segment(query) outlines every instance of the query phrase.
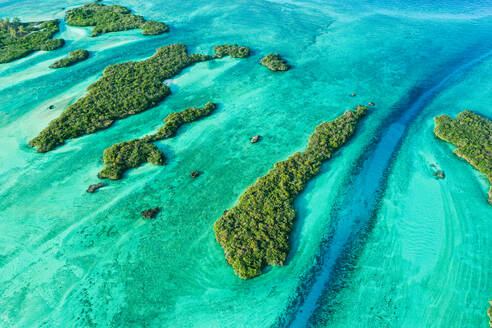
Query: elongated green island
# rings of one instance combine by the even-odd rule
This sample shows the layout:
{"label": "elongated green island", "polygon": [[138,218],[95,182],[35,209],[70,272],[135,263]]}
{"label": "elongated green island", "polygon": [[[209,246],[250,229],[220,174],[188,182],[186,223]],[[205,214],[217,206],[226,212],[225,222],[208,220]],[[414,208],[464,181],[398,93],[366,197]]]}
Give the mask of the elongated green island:
{"label": "elongated green island", "polygon": [[64,58],[61,59],[57,61],[50,65],[50,68],[54,68],[54,69],[66,67],[71,66],[79,62],[86,60],[89,56],[89,52],[86,50],[80,49],[78,49],[71,52],[69,52],[68,57]]}
{"label": "elongated green island", "polygon": [[38,152],[47,152],[63,144],[65,140],[75,138],[107,128],[115,121],[146,110],[156,105],[171,93],[170,88],[163,83],[165,80],[177,75],[185,68],[195,63],[210,60],[214,58],[208,55],[194,54],[188,55],[186,46],[182,44],[174,44],[159,48],[153,56],[147,59],[136,62],[132,61],[109,66],[104,70],[102,78],[89,86],[87,94],[68,107],[58,118],[50,122],[47,128],[41,131],[39,135],[29,142],[32,147],[36,147]]}
{"label": "elongated green island", "polygon": [[[456,146],[454,153],[467,161],[474,167],[485,175],[489,181],[492,184],[492,122],[484,117],[467,110],[458,113],[456,120],[446,115],[441,115],[434,118],[435,122],[434,134],[439,138]],[[492,185],[491,185],[488,194],[488,201],[492,206]]]}
{"label": "elongated green island", "polygon": [[158,35],[169,31],[169,27],[165,24],[161,22],[152,21],[146,21],[144,17],[132,14],[130,10],[122,6],[116,5],[107,6],[103,4],[95,3],[90,3],[68,11],[65,18],[68,25],[77,26],[94,26],[91,36],[97,36],[104,33],[122,31],[134,29],[142,29],[144,35]]}
{"label": "elongated green island", "polygon": [[293,203],[296,197],[304,188],[307,182],[320,171],[323,162],[331,158],[332,154],[350,139],[355,132],[358,123],[366,113],[368,107],[358,106],[355,111],[348,111],[331,122],[324,122],[316,127],[314,133],[310,136],[307,148],[302,152],[295,153],[286,160],[276,163],[273,168],[264,176],[259,178],[253,185],[249,186],[239,198],[238,203],[215,222],[214,228],[217,240],[224,249],[226,259],[239,277],[245,279],[252,278],[261,274],[264,267],[270,265],[283,265],[289,251],[289,236],[292,229],[296,213],[293,208]]}
{"label": "elongated green island", "polygon": [[50,51],[62,47],[65,43],[63,39],[53,39],[54,35],[59,32],[59,20],[54,20],[39,22],[34,22],[22,23],[19,19],[15,18],[11,21],[8,19],[0,19],[0,63],[6,63],[26,56],[35,51],[43,50],[44,51]]}
{"label": "elongated green island", "polygon": [[209,115],[216,109],[216,104],[209,102],[201,108],[192,107],[179,112],[175,112],[171,113],[164,118],[165,123],[156,133],[142,138],[123,142],[116,144],[108,148],[104,152],[103,159],[105,166],[98,175],[101,178],[108,178],[114,180],[120,179],[125,171],[131,168],[135,168],[147,162],[157,165],[165,165],[165,156],[156,146],[151,143],[155,141],[173,137],[181,125],[192,122]]}
{"label": "elongated green island", "polygon": [[223,44],[225,45],[218,45],[214,47],[214,51],[215,53],[214,57],[217,58],[221,58],[228,55],[235,58],[246,58],[250,56],[250,48],[248,47],[240,46],[236,44],[231,45],[227,44]]}
{"label": "elongated green island", "polygon": [[262,58],[260,63],[268,68],[273,71],[286,71],[290,69],[290,67],[287,63],[283,58],[281,58],[279,54],[270,54]]}

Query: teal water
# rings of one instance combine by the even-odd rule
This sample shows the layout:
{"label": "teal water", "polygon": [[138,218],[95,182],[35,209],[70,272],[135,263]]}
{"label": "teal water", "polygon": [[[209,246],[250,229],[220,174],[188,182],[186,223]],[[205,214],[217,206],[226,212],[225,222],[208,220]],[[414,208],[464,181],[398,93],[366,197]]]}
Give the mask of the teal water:
{"label": "teal water", "polygon": [[[492,4],[484,1],[450,1],[443,4],[426,1],[245,1],[127,1],[117,2],[146,17],[170,23],[170,34],[145,38],[138,30],[88,37],[90,29],[62,26],[60,36],[68,41],[64,48],[51,52],[40,52],[0,67],[0,242],[0,327],[259,327],[308,325],[321,327],[487,327],[486,304],[492,295],[491,208],[486,202],[487,180],[452,154],[452,147],[434,139],[432,116],[469,109],[491,118],[492,112],[486,102],[492,95]],[[288,263],[248,282],[238,279],[224,260],[222,248],[215,242],[213,223],[257,177],[266,173],[273,164],[304,148],[316,124],[340,115],[349,107],[370,101],[377,102],[354,139],[329,162],[296,202],[297,217]],[[120,121],[107,130],[75,140],[47,154],[38,154],[26,144],[70,103],[81,96],[107,65],[150,57],[158,47],[175,42],[185,42],[191,52],[211,52],[214,44],[235,43],[251,46],[254,55],[247,60],[226,59],[196,64],[169,82],[174,93],[156,108]],[[176,138],[156,143],[170,161],[166,167],[144,165],[94,194],[84,192],[88,185],[96,183],[103,150],[115,143],[144,135],[158,128],[168,113],[209,101],[220,104],[212,116],[182,128]],[[78,6],[82,2],[34,1],[1,1],[0,16],[18,16],[26,20],[63,18],[63,7]],[[91,50],[91,58],[70,68],[54,71],[47,66],[77,47]],[[276,75],[258,64],[259,59],[270,52],[280,52],[294,68]],[[154,221],[143,220],[138,213],[144,208],[163,207]],[[445,181],[433,180],[429,165],[436,162],[447,174]],[[248,138],[259,133],[263,142],[251,146]],[[205,173],[193,182],[188,175],[194,169]]]}

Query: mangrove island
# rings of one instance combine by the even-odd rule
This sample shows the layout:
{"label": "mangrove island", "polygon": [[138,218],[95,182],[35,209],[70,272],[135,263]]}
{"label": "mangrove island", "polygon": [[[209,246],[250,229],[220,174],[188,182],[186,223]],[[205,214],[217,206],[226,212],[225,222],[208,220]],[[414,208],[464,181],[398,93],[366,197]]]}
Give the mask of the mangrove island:
{"label": "mangrove island", "polygon": [[249,47],[239,46],[236,44],[231,45],[227,44],[223,44],[225,45],[218,45],[214,47],[214,51],[215,53],[214,58],[221,58],[228,55],[234,58],[246,58],[250,56],[250,49]]}
{"label": "mangrove island", "polygon": [[290,69],[290,67],[287,63],[286,60],[282,59],[279,54],[270,54],[262,58],[260,63],[268,68],[273,71],[286,71]]}
{"label": "mangrove island", "polygon": [[261,274],[264,267],[270,265],[283,265],[289,251],[289,237],[296,215],[293,207],[293,203],[296,197],[304,188],[307,182],[320,171],[323,162],[331,158],[332,154],[354,135],[358,123],[366,113],[367,107],[360,106],[354,111],[348,111],[331,122],[324,122],[316,127],[314,133],[310,136],[307,148],[302,152],[297,152],[284,161],[279,162],[264,176],[259,178],[253,185],[249,186],[239,198],[238,203],[215,222],[214,228],[217,240],[224,249],[226,259],[239,277],[245,279],[252,278]]}
{"label": "mangrove island", "polygon": [[53,63],[50,67],[55,69],[60,68],[71,66],[79,62],[86,60],[89,56],[89,52],[86,50],[81,49],[77,49],[77,50],[70,52],[69,51],[68,57],[64,58],[61,59]]}
{"label": "mangrove island", "polygon": [[71,10],[67,11],[65,18],[68,25],[85,27],[94,26],[90,35],[94,37],[104,33],[131,30],[132,29],[142,29],[144,35],[158,35],[169,31],[169,27],[165,24],[161,22],[152,21],[146,21],[144,17],[132,14],[128,8],[118,5],[107,6],[103,4],[95,3],[89,3]]}
{"label": "mangrove island", "polygon": [[87,88],[87,94],[68,107],[60,116],[49,123],[48,127],[41,131],[38,136],[29,142],[32,147],[36,147],[38,152],[47,152],[60,145],[64,144],[65,140],[79,137],[83,135],[94,133],[99,130],[108,128],[115,121],[146,110],[156,105],[171,93],[170,88],[163,83],[165,80],[177,75],[185,68],[195,63],[213,59],[214,57],[207,55],[194,54],[188,55],[185,44],[173,44],[159,48],[153,56],[141,61],[131,61],[108,66],[103,72],[103,76]]}
{"label": "mangrove island", "polygon": [[[439,138],[456,146],[454,153],[468,162],[487,177],[488,181],[492,184],[492,123],[491,121],[468,110],[459,113],[455,119],[445,115],[441,115],[434,118],[435,123],[434,134]],[[488,194],[488,201],[492,206],[492,186],[491,184]]]}
{"label": "mangrove island", "polygon": [[209,102],[202,108],[191,107],[179,112],[170,113],[164,120],[165,124],[154,134],[138,139],[118,143],[106,149],[103,155],[104,167],[98,174],[98,178],[106,178],[114,180],[121,179],[125,171],[131,168],[135,168],[147,162],[157,165],[165,165],[165,156],[152,142],[173,137],[180,126],[186,123],[192,122],[209,115],[216,109],[216,104]]}
{"label": "mangrove island", "polygon": [[8,18],[4,19],[0,19],[0,63],[6,63],[26,56],[35,51],[50,51],[62,47],[65,43],[63,39],[52,39],[55,34],[59,32],[59,21],[55,20],[36,22],[22,23],[18,18],[14,18],[11,22]]}

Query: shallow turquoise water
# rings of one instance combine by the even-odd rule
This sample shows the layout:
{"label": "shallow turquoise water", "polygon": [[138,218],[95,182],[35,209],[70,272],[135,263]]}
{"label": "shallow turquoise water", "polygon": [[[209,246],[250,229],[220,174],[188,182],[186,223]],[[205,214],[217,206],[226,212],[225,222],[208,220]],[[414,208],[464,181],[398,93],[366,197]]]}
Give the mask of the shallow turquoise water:
{"label": "shallow turquoise water", "polygon": [[[348,3],[335,1],[236,1],[230,4],[218,1],[121,1],[136,13],[171,24],[170,34],[145,38],[137,31],[113,33],[94,38],[88,37],[88,29],[62,26],[61,37],[67,39],[67,46],[57,51],[36,54],[0,67],[0,181],[3,185],[0,196],[0,326],[13,327],[121,326],[136,327],[262,327],[296,325],[351,327],[487,327],[486,306],[492,294],[492,236],[489,232],[492,210],[486,203],[487,182],[479,173],[453,155],[450,147],[432,137],[433,116],[443,113],[454,114],[467,108],[492,118],[487,102],[491,95],[492,6],[489,2],[455,1],[440,5],[422,1],[357,1]],[[296,202],[298,217],[292,237],[292,249],[286,266],[272,269],[259,278],[243,282],[234,275],[213,235],[213,223],[257,177],[265,173],[275,162],[304,147],[316,124],[340,115],[349,107],[370,101],[377,102],[354,139],[329,163]],[[249,45],[254,53],[248,60],[224,59],[192,66],[170,82],[173,94],[157,107],[116,123],[111,129],[71,141],[48,154],[37,154],[26,144],[71,102],[80,97],[108,64],[149,57],[159,46],[177,42],[188,44],[190,52],[211,52],[213,45],[227,42]],[[96,183],[103,150],[114,143],[147,134],[161,125],[165,114],[209,101],[219,103],[219,110],[208,118],[182,128],[176,138],[156,143],[170,161],[166,167],[147,165],[129,172],[126,177],[92,195],[84,192],[88,185]],[[63,7],[77,6],[82,2],[30,1],[5,1],[0,4],[0,16],[17,16],[27,20],[63,18]],[[69,68],[53,71],[47,66],[77,47],[91,50],[91,59]],[[295,67],[286,73],[274,74],[258,64],[260,58],[269,52],[279,52]],[[443,182],[432,179],[429,163],[438,162],[448,176]],[[163,209],[154,221],[143,220],[138,213],[143,209],[157,206]],[[196,168],[206,173],[192,182],[187,174]],[[251,146],[248,137],[260,133],[263,142]]]}

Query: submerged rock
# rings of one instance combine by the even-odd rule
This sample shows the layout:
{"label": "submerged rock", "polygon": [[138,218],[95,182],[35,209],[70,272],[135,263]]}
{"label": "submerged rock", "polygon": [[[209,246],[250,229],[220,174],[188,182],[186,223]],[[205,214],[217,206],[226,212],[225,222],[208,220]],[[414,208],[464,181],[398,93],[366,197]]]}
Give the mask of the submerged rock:
{"label": "submerged rock", "polygon": [[373,102],[369,102],[368,105],[371,106],[375,106],[375,103]]}
{"label": "submerged rock", "polygon": [[440,170],[436,170],[438,171],[435,171],[433,175],[437,177],[435,178],[439,178],[443,179],[445,178],[445,174],[444,171]]}
{"label": "submerged rock", "polygon": [[47,108],[52,109],[56,108],[55,107],[55,105],[51,105]]}
{"label": "submerged rock", "polygon": [[255,135],[257,136],[253,136],[250,141],[252,142],[250,143],[255,143],[259,141],[261,137],[260,135]]}
{"label": "submerged rock", "polygon": [[193,178],[197,178],[200,174],[201,176],[201,172],[199,171],[192,171],[190,174],[190,176]]}
{"label": "submerged rock", "polygon": [[151,219],[155,217],[158,213],[160,210],[160,208],[158,207],[154,208],[153,208],[142,211],[140,213],[143,217],[147,219]]}
{"label": "submerged rock", "polygon": [[89,188],[85,191],[88,193],[93,193],[99,189],[105,186],[106,184],[99,182],[101,183],[94,184],[89,186]]}

